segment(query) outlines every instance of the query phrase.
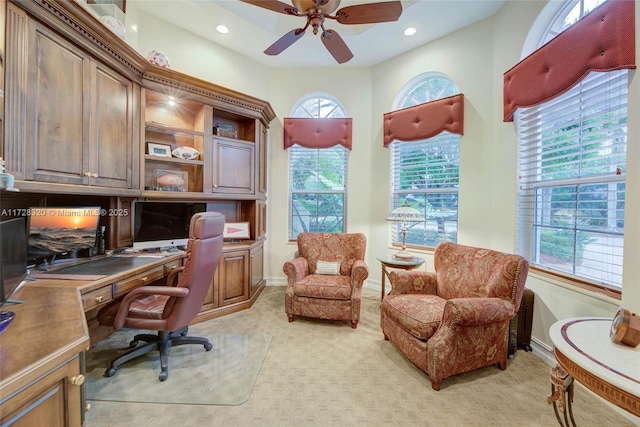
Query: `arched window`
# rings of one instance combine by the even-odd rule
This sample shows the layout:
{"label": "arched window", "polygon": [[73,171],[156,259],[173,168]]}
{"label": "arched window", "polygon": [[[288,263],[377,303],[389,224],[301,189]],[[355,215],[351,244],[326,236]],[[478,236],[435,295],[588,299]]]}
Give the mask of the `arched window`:
{"label": "arched window", "polygon": [[[607,72],[591,72],[577,84],[562,94],[537,106],[519,109],[515,116],[518,135],[518,219],[517,250],[536,267],[598,286],[621,290],[624,231],[625,182],[626,168],[628,76],[627,69]],[[571,0],[556,14],[540,42],[541,46],[578,21],[605,0]]]}
{"label": "arched window", "polygon": [[[443,132],[428,139],[410,142],[398,141],[391,144],[391,192],[390,211],[406,203],[422,212],[427,221],[418,223],[407,224],[406,244],[410,246],[425,247],[434,247],[441,241],[457,241],[459,154],[460,135]],[[418,76],[405,85],[394,102],[394,110],[405,108],[458,94],[458,88],[447,76],[437,73],[426,73]],[[394,244],[402,242],[402,234],[395,229],[392,239]]]}
{"label": "arched window", "polygon": [[[296,239],[299,232],[345,232],[347,175],[347,163],[349,150],[340,145],[319,149],[307,148],[295,145],[288,149],[289,165],[289,239]],[[330,95],[322,93],[312,93],[298,100],[292,110],[291,118],[346,118],[346,112],[341,103]]]}

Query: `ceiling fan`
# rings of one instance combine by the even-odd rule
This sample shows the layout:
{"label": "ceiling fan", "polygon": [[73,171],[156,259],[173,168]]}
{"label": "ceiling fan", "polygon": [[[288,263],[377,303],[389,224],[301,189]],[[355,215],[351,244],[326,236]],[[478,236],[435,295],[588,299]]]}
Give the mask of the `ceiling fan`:
{"label": "ceiling fan", "polygon": [[332,19],[342,24],[365,24],[395,21],[399,18],[402,12],[402,6],[400,1],[394,1],[364,4],[345,7],[336,11],[341,0],[291,0],[293,6],[276,0],[240,0],[240,1],[264,8],[276,12],[295,16],[306,17],[306,26],[295,29],[286,34],[263,52],[268,55],[277,55],[289,47],[301,37],[310,25],[313,29],[313,33],[317,35],[319,28],[321,32],[321,39],[324,45],[337,62],[341,64],[350,60],[354,55],[336,31],[324,27],[325,18]]}

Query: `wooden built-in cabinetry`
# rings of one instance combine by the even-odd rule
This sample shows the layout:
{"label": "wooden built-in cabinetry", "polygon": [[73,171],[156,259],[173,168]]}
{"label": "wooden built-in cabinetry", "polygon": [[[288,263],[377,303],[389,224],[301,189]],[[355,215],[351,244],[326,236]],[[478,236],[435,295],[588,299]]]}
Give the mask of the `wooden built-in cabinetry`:
{"label": "wooden built-in cabinetry", "polygon": [[[3,193],[2,208],[63,205],[72,206],[91,205],[129,214],[101,217],[100,225],[106,227],[106,250],[132,245],[134,239],[133,208],[136,200],[207,202],[207,209],[223,212],[228,222],[249,222],[250,240],[225,243],[221,260],[206,301],[196,321],[201,321],[250,307],[265,286],[263,274],[266,216],[268,125],[275,115],[268,102],[172,70],[154,66],[108,29],[86,9],[82,2],[41,0],[6,1],[0,1],[3,11],[0,17],[7,31],[0,39],[0,72],[4,73],[4,111],[0,110],[3,143],[0,155],[6,160],[6,171],[14,175],[19,193]],[[92,338],[101,334],[95,323],[95,314],[104,304],[133,288],[163,277],[172,265],[162,261],[156,270],[106,283],[96,282],[82,288],[81,297]],[[148,152],[149,143],[163,145],[172,150],[183,145],[193,148],[200,154],[194,159],[158,156]],[[169,173],[185,178],[180,188],[164,188],[158,185],[158,175]],[[64,369],[78,370],[72,358]],[[65,402],[77,399],[74,393],[63,396]],[[66,376],[76,373],[60,370]]]}

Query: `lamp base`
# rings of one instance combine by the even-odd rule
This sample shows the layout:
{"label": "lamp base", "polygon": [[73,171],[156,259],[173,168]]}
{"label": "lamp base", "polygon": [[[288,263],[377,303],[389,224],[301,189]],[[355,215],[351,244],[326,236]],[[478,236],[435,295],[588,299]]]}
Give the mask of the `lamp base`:
{"label": "lamp base", "polygon": [[402,250],[393,255],[393,258],[400,260],[410,260],[414,257],[413,254],[410,253],[405,250]]}

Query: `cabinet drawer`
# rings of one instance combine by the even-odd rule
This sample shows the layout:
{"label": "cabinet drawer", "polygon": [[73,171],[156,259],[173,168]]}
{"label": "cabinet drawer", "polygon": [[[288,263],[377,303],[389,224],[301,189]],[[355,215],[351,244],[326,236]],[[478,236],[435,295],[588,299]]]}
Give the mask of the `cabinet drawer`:
{"label": "cabinet drawer", "polygon": [[133,289],[150,283],[165,276],[165,267],[162,265],[149,270],[142,274],[136,275],[121,281],[115,282],[113,285],[113,293],[115,297],[128,292]]}
{"label": "cabinet drawer", "polygon": [[182,259],[178,259],[168,263],[164,264],[165,272],[166,276],[167,275],[174,269],[182,266]]}
{"label": "cabinet drawer", "polygon": [[82,299],[83,303],[84,311],[87,311],[97,306],[112,301],[112,290],[111,286],[105,286],[105,287],[98,289],[82,295]]}

